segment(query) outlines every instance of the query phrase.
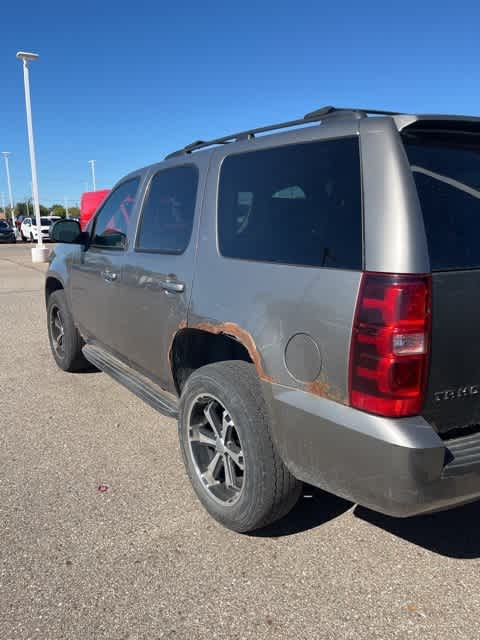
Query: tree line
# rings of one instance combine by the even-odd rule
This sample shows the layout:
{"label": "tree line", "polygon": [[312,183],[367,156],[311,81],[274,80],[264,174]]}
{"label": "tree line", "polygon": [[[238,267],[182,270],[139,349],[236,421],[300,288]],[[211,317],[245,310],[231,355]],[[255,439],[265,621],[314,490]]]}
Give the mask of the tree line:
{"label": "tree line", "polygon": [[[17,202],[14,208],[14,212],[15,218],[34,217],[34,212],[32,202]],[[48,215],[57,216],[64,218],[66,217],[66,210],[64,206],[60,204],[54,204],[49,207],[40,204],[40,213],[43,217]],[[80,217],[80,211],[78,207],[68,207],[68,213],[70,217]],[[5,207],[4,212],[6,218],[11,219],[11,207]]]}

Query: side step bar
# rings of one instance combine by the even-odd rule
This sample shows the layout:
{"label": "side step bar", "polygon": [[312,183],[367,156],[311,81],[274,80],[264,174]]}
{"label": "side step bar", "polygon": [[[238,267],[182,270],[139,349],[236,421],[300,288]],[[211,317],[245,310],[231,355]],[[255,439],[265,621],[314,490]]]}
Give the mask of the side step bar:
{"label": "side step bar", "polygon": [[178,401],[174,395],[165,391],[149,379],[136,371],[105,350],[93,344],[86,344],[82,350],[85,357],[88,361],[96,367],[109,375],[156,410],[165,415],[174,418],[178,418]]}

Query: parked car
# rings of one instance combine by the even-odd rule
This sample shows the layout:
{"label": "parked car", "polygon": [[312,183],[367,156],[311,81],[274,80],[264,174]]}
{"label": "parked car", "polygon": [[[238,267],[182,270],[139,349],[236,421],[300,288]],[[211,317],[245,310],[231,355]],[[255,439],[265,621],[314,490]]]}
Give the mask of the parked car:
{"label": "parked car", "polygon": [[14,229],[4,220],[0,220],[0,243],[16,243],[16,238]]}
{"label": "parked car", "polygon": [[111,190],[98,190],[100,191],[85,192],[82,194],[80,204],[80,223],[82,230],[86,230],[88,225],[98,208],[108,195]]}
{"label": "parked car", "polygon": [[58,222],[53,235],[59,242],[52,255],[45,286],[49,337],[54,359],[66,371],[80,370],[92,362],[164,414],[178,418],[179,437],[185,465],[195,492],[212,516],[235,531],[260,528],[288,513],[298,498],[302,480],[365,506],[393,516],[410,516],[463,504],[480,498],[480,249],[480,118],[412,115],[350,109],[323,108],[300,119],[187,146],[155,165],[134,171],[120,181],[98,211],[87,234],[73,221]]}
{"label": "parked car", "polygon": [[[34,242],[38,241],[38,233],[35,218],[26,217],[22,222],[20,229],[21,238],[24,242],[29,241]],[[41,216],[40,222],[41,226],[42,239],[48,242],[51,238],[51,230],[54,223],[62,218],[59,216]]]}

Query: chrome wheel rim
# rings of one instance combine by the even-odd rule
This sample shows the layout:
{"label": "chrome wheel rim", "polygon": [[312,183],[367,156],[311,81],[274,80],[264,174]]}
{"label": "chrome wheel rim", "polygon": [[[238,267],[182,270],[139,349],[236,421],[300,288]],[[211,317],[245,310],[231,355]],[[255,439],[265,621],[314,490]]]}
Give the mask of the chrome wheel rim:
{"label": "chrome wheel rim", "polygon": [[188,418],[188,441],[190,453],[197,477],[205,490],[212,499],[224,506],[230,506],[236,503],[242,494],[245,482],[245,467],[243,449],[238,430],[225,406],[216,397],[206,394],[197,397],[192,404]]}
{"label": "chrome wheel rim", "polygon": [[50,313],[50,332],[53,349],[59,358],[63,359],[65,351],[64,350],[64,326],[62,317],[59,307],[53,306]]}

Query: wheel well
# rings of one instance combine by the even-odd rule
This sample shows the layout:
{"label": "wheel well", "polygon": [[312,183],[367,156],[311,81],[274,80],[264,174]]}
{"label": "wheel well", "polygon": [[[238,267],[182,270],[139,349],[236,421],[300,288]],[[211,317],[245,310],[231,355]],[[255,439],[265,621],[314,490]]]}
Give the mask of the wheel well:
{"label": "wheel well", "polygon": [[245,346],[234,337],[224,334],[214,334],[206,331],[194,329],[184,329],[177,333],[173,341],[170,353],[170,359],[173,377],[177,391],[179,394],[191,373],[202,366],[217,362],[233,360],[242,360],[248,362],[253,362]]}
{"label": "wheel well", "polygon": [[45,288],[45,299],[47,303],[50,296],[54,291],[59,290],[64,288],[61,282],[57,279],[53,277],[48,277],[46,281]]}

